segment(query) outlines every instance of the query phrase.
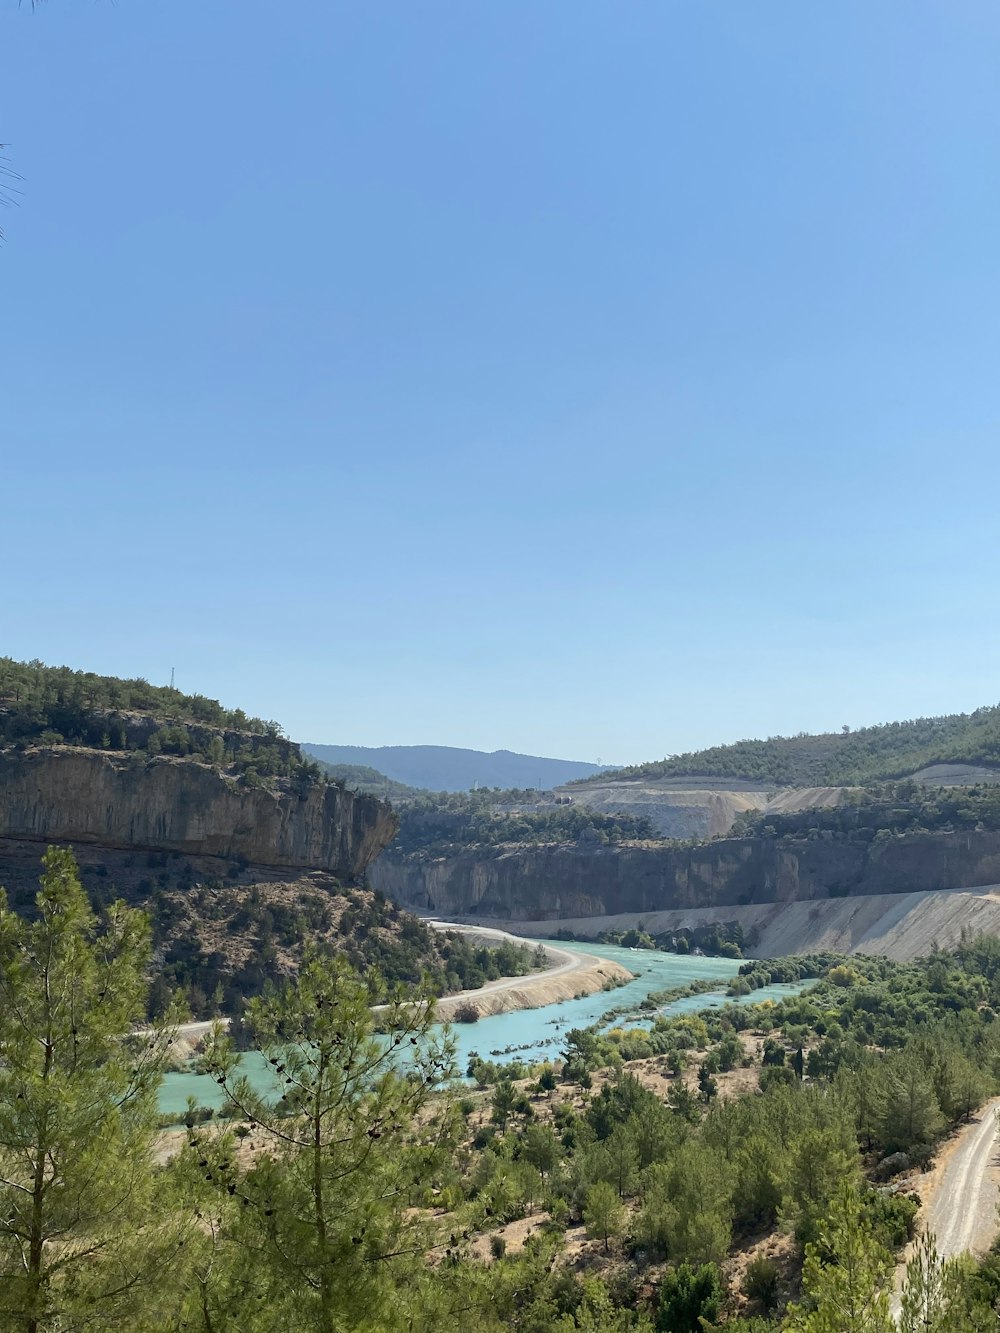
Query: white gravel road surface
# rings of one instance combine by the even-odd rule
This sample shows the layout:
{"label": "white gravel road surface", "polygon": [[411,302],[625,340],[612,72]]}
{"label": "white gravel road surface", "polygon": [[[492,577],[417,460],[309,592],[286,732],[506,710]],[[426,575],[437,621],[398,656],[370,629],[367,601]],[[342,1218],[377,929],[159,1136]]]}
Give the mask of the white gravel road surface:
{"label": "white gravel road surface", "polygon": [[998,1163],[998,1111],[1000,1099],[992,1099],[961,1133],[949,1156],[933,1195],[927,1202],[923,1229],[934,1233],[940,1255],[951,1258],[965,1252],[985,1249],[991,1244],[998,1230],[997,1206],[1000,1196],[994,1168]]}
{"label": "white gravel road surface", "polygon": [[[592,966],[599,961],[594,955],[551,945],[544,945],[550,964],[546,969],[525,975],[488,982],[482,987],[448,996],[449,1001],[486,993],[511,989],[523,989],[528,982],[547,981]],[[489,944],[511,943],[521,946],[531,946],[532,940],[494,928],[447,922],[426,917],[426,924],[434,929],[456,931]]]}
{"label": "white gravel road surface", "polygon": [[[986,1104],[948,1146],[946,1159],[927,1187],[920,1189],[924,1205],[920,1221],[921,1232],[934,1234],[938,1251],[942,1258],[953,1258],[967,1252],[983,1252],[992,1244],[1000,1227],[997,1209],[1000,1202],[1000,1098],[995,1098]],[[896,1272],[891,1307],[892,1316],[898,1320],[901,1310],[900,1293],[906,1265],[901,1263]]]}

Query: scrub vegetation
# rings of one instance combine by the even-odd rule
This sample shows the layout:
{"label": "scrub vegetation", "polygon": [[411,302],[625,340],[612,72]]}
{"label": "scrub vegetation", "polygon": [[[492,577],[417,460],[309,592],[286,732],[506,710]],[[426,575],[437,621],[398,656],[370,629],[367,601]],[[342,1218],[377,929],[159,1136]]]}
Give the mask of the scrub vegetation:
{"label": "scrub vegetation", "polygon": [[492,848],[572,842],[584,839],[599,845],[656,837],[646,818],[627,814],[604,815],[570,804],[559,804],[532,790],[481,790],[464,793],[422,793],[398,806],[401,827],[389,851],[393,859],[431,859],[467,850],[484,851]]}
{"label": "scrub vegetation", "polygon": [[245,1000],[298,973],[306,944],[313,952],[341,958],[371,982],[373,994],[384,985],[424,986],[436,997],[475,988],[502,977],[520,976],[547,966],[544,951],[507,942],[494,946],[476,944],[459,931],[436,931],[377,892],[365,888],[340,886],[326,878],[321,887],[304,883],[234,887],[212,883],[153,895],[148,905],[161,966],[150,991],[150,1017],[164,1013],[174,993],[181,993],[187,1012],[197,1018],[240,1014]]}
{"label": "scrub vegetation", "polygon": [[193,758],[230,772],[250,785],[275,778],[293,778],[308,785],[325,779],[318,764],[303,757],[297,744],[286,739],[278,723],[248,716],[242,709],[227,710],[217,701],[201,695],[187,695],[171,687],[157,687],[141,679],[127,680],[33,662],[24,663],[0,657],[0,748],[63,744],[150,756],[167,755]]}
{"label": "scrub vegetation", "polygon": [[935,832],[1000,831],[1000,784],[924,788],[912,781],[908,781],[879,784],[867,789],[847,792],[839,805],[786,813],[749,811],[739,815],[729,835],[777,839],[792,839],[828,837],[855,841],[872,842],[899,835]]}
{"label": "scrub vegetation", "polygon": [[758,782],[765,787],[843,785],[865,785],[871,782],[905,777],[933,764],[966,764],[1000,768],[1000,706],[989,706],[969,713],[918,719],[832,733],[742,741],[623,768],[601,776],[603,782],[611,778],[652,780],[679,777],[716,777]]}
{"label": "scrub vegetation", "polygon": [[[473,1085],[448,1085],[454,1057],[426,987],[382,988],[344,960],[312,952],[294,980],[250,1002],[245,1031],[270,1064],[281,1098],[267,1101],[242,1077],[235,1045],[218,1030],[200,1057],[227,1094],[227,1119],[206,1124],[195,1106],[169,1144],[156,1143],[155,1091],[167,1056],[166,1025],[145,1026],[152,953],[144,914],[116,903],[94,916],[68,851],[49,850],[34,918],[0,909],[0,1327],[32,1333],[89,1327],[263,1333],[280,1330],[522,1330],[769,1333],[890,1333],[889,1290],[895,1257],[916,1229],[923,1168],[1000,1084],[1000,943],[980,938],[912,964],[832,956],[745,965],[741,979],[750,990],[776,975],[817,978],[805,992],[778,1004],[740,1005],[653,1021],[651,1027],[570,1031],[559,1060],[524,1071],[479,1064]],[[909,1264],[901,1327],[908,1332],[995,1329],[1000,1306],[1000,1256],[944,1263],[926,1242]]]}

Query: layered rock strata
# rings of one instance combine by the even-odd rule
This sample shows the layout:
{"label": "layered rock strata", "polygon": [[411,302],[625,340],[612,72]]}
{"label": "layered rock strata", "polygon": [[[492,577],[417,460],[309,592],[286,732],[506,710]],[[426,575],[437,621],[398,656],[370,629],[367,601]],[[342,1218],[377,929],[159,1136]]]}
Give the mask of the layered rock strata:
{"label": "layered rock strata", "polygon": [[590,844],[520,848],[489,854],[471,852],[428,861],[394,858],[391,850],[372,865],[372,884],[407,908],[463,918],[553,920],[641,912],[966,888],[1000,882],[1000,832],[910,834],[867,842],[829,839],[726,839],[689,847],[637,844],[603,847]]}
{"label": "layered rock strata", "polygon": [[54,747],[0,753],[0,838],[93,844],[116,848],[139,848],[242,860],[262,865],[326,870],[344,879],[357,879],[397,832],[398,820],[390,807],[376,798],[330,785],[279,782],[273,788],[250,787],[194,760],[109,753],[72,747]]}

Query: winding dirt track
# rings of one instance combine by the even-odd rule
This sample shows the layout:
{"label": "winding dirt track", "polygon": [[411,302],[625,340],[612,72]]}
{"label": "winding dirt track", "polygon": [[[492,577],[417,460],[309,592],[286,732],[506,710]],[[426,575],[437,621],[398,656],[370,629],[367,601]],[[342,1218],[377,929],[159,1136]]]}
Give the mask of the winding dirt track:
{"label": "winding dirt track", "polygon": [[[543,970],[520,976],[500,979],[487,983],[482,987],[447,996],[449,1002],[502,990],[522,989],[534,982],[546,982],[592,966],[597,960],[594,955],[545,944],[545,951],[553,965]],[[498,943],[512,943],[519,946],[531,945],[531,941],[499,929],[448,922],[427,918],[425,923],[433,929],[454,931],[489,942]]]}

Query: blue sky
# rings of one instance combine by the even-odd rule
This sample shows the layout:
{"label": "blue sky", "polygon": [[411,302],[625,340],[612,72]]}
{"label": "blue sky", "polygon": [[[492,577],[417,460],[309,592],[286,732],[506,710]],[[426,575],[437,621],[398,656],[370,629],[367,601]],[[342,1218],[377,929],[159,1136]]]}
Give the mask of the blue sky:
{"label": "blue sky", "polygon": [[23,179],[21,205],[1,212],[0,531],[4,552],[0,653],[166,681],[279,720],[299,739],[362,744],[440,743],[629,762],[725,740],[967,709],[1000,699],[997,502],[1000,465],[1000,10],[993,1],[723,4],[700,0],[323,3],[45,3],[34,12],[9,0],[0,14],[0,140]]}

